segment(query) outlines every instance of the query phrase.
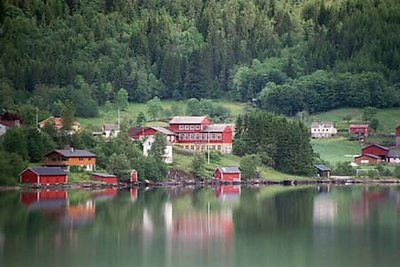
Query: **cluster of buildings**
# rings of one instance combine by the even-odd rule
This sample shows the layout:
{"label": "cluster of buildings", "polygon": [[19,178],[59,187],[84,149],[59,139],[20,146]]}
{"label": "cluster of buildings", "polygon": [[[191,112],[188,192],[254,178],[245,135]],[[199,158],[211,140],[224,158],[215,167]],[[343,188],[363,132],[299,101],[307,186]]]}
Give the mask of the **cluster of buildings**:
{"label": "cluster of buildings", "polygon": [[359,165],[376,165],[384,163],[393,164],[400,164],[400,125],[396,127],[396,146],[390,148],[377,144],[371,144],[363,147],[361,151],[361,155],[355,157],[353,162]]}
{"label": "cluster of buildings", "polygon": [[[222,153],[232,153],[233,126],[226,124],[213,124],[207,116],[179,116],[171,119],[167,127],[153,127],[133,128],[129,129],[128,133],[130,140],[138,140],[142,141],[143,147],[143,154],[147,156],[155,139],[155,135],[159,134],[165,137],[167,143],[164,160],[167,163],[172,163],[172,146],[178,146],[183,149],[194,151],[218,151]],[[68,180],[68,173],[71,167],[78,167],[86,171],[95,172],[96,162],[96,155],[88,151],[71,148],[69,149],[58,149],[51,151],[44,156],[43,167],[29,167],[20,174],[20,179],[21,183],[34,183],[45,184],[66,183]],[[224,181],[240,181],[241,177],[240,170],[236,167],[223,167],[215,170],[214,177]],[[120,132],[119,125],[115,124],[104,124],[100,135],[106,138],[112,138],[117,136]],[[113,184],[118,182],[118,177],[112,174],[92,173],[92,179],[98,181]],[[43,128],[50,123],[58,130],[63,129],[63,122],[61,118],[55,117],[51,117],[39,123],[39,127]],[[80,128],[79,123],[74,122],[71,131],[79,132]],[[133,170],[131,174],[131,182],[137,182],[137,173]]]}
{"label": "cluster of buildings", "polygon": [[[333,122],[312,122],[311,125],[310,129],[311,137],[314,138],[329,138],[335,136],[338,132],[336,128],[335,127]],[[356,135],[360,137],[367,137],[369,128],[367,124],[352,124],[348,126],[348,133],[351,135]]]}

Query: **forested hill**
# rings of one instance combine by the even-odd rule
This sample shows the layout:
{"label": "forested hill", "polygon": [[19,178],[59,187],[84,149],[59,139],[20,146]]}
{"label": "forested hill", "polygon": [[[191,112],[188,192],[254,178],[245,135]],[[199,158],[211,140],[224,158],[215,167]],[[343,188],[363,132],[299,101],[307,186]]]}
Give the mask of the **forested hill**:
{"label": "forested hill", "polygon": [[400,0],[320,0],[312,1],[290,0],[79,0],[0,0],[0,108],[9,108],[28,103],[54,114],[60,111],[60,103],[70,100],[75,103],[78,116],[96,116],[97,105],[114,101],[117,92],[123,87],[128,93],[130,101],[143,102],[157,96],[164,98],[229,98],[243,102],[257,97],[262,108],[291,115],[303,110],[314,112],[345,106],[369,106],[384,107],[400,105]]}

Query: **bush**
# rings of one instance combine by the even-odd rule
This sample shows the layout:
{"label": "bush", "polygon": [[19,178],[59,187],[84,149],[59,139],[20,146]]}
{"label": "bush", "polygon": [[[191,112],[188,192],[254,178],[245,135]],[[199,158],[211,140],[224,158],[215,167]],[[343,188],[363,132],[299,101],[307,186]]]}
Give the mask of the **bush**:
{"label": "bush", "polygon": [[341,162],[336,164],[335,168],[334,168],[332,173],[335,175],[344,175],[349,176],[354,175],[354,170],[352,166],[351,167],[350,162],[346,162],[348,161],[344,162]]}

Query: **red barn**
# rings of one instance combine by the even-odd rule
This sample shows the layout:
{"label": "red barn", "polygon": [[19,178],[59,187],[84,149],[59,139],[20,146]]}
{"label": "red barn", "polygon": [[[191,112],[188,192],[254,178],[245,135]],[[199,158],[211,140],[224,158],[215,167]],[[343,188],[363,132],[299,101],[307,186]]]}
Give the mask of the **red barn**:
{"label": "red barn", "polygon": [[219,167],[221,168],[217,168],[214,172],[214,178],[217,179],[224,181],[229,181],[231,182],[236,181],[240,181],[241,179],[241,172],[239,168],[237,167]]}
{"label": "red barn", "polygon": [[382,160],[381,159],[379,156],[369,154],[365,154],[365,155],[358,156],[354,158],[354,162],[359,165],[375,165],[380,164]]}
{"label": "red barn", "polygon": [[59,167],[31,167],[33,168],[28,168],[21,172],[20,177],[20,182],[23,183],[46,184],[55,184],[66,183],[67,181],[67,172],[61,168]]}
{"label": "red barn", "polygon": [[353,135],[368,136],[368,125],[362,124],[358,125],[349,125],[349,133]]}
{"label": "red barn", "polygon": [[97,181],[103,182],[109,184],[114,184],[118,183],[118,177],[115,175],[111,174],[97,173],[93,173],[92,176],[92,180]]}
{"label": "red barn", "polygon": [[385,160],[388,158],[389,154],[389,149],[385,147],[378,144],[372,144],[362,148],[362,155],[368,155],[366,154],[374,155],[379,157],[383,160]]}

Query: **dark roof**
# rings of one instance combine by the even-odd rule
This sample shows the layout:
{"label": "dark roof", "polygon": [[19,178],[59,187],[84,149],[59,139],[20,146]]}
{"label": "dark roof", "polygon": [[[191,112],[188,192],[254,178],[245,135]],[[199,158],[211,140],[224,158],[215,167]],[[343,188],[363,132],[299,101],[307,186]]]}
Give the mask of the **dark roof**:
{"label": "dark roof", "polygon": [[90,152],[85,150],[69,149],[58,149],[45,154],[48,155],[54,152],[61,154],[63,156],[68,158],[73,157],[96,157],[96,155]]}
{"label": "dark roof", "polygon": [[315,168],[319,170],[320,171],[331,171],[331,169],[325,165],[315,165]]}
{"label": "dark roof", "polygon": [[147,128],[145,127],[146,128],[137,127],[133,127],[129,129],[128,130],[128,135],[131,139],[132,138],[139,133],[145,130]]}
{"label": "dark roof", "polygon": [[176,134],[168,129],[167,129],[163,127],[149,127],[165,135],[176,135]]}
{"label": "dark roof", "polygon": [[113,131],[111,130],[117,131],[119,127],[118,124],[104,124],[103,126],[103,130],[106,131]]}
{"label": "dark roof", "polygon": [[400,157],[400,149],[390,149],[389,152],[388,157],[391,158],[396,158]]}
{"label": "dark roof", "polygon": [[381,145],[377,144],[372,144],[365,146],[361,149],[364,150],[366,148],[373,146],[380,148],[384,150],[389,150],[389,149]]}
{"label": "dark roof", "polygon": [[105,178],[116,178],[117,176],[112,174],[100,173],[93,173],[92,176],[97,176]]}
{"label": "dark roof", "polygon": [[67,175],[67,172],[63,169],[59,167],[30,167],[23,171],[22,173],[28,170],[30,170],[34,172],[35,174],[43,176],[52,175]]}
{"label": "dark roof", "polygon": [[368,128],[368,124],[352,124],[348,126],[350,127],[348,128]]}
{"label": "dark roof", "polygon": [[216,169],[221,171],[219,172],[226,173],[239,173],[241,172],[239,168],[237,167],[220,167]]}
{"label": "dark roof", "polygon": [[354,158],[359,158],[365,156],[377,159],[382,159],[380,157],[372,154],[365,154],[363,155],[357,156]]}

